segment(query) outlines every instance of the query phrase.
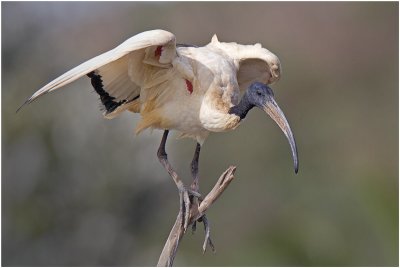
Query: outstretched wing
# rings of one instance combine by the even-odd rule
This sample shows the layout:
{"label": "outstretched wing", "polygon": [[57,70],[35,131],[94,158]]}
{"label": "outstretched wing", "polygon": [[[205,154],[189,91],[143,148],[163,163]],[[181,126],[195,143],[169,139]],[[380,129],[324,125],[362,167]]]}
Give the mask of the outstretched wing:
{"label": "outstretched wing", "polygon": [[270,84],[280,79],[281,74],[281,67],[279,59],[276,55],[261,46],[261,44],[249,45],[243,45],[232,42],[232,43],[219,42],[217,36],[214,35],[209,45],[217,47],[222,50],[234,60],[238,67],[237,76],[237,80],[241,91],[245,91],[253,82],[261,82],[265,84]]}
{"label": "outstretched wing", "polygon": [[139,97],[144,78],[144,73],[145,65],[163,69],[172,67],[172,62],[176,56],[176,46],[175,37],[172,33],[162,30],[153,30],[141,33],[132,37],[113,49],[89,60],[76,67],[55,79],[40,89],[29,98],[24,104],[30,103],[39,97],[47,93],[62,87],[86,75],[90,78],[95,91],[99,94],[101,102],[104,107],[106,117],[112,117],[124,110],[132,106]]}
{"label": "outstretched wing", "polygon": [[239,65],[239,69],[237,73],[237,80],[241,91],[245,91],[252,83],[256,82],[260,82],[266,84],[270,84],[276,81],[280,78],[280,65],[276,65],[270,66],[264,59],[258,58],[245,58],[240,60]]}

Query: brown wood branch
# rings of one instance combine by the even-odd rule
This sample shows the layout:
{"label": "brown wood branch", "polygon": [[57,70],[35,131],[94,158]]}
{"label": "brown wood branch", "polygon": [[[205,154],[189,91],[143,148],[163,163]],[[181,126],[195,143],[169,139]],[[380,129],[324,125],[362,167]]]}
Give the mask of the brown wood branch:
{"label": "brown wood branch", "polygon": [[[203,252],[205,252],[207,244],[209,245],[214,252],[214,247],[209,236],[209,228],[207,219],[205,216],[206,211],[210,208],[213,203],[218,199],[234,178],[234,174],[236,170],[236,166],[230,166],[219,178],[217,182],[213,188],[205,197],[205,198],[198,201],[191,202],[190,213],[189,226],[195,224],[197,220],[201,218],[205,227],[206,235],[203,247]],[[185,231],[182,222],[182,211],[179,211],[178,215],[165,244],[159,259],[157,266],[168,267],[172,266],[176,255],[179,244],[185,233]]]}

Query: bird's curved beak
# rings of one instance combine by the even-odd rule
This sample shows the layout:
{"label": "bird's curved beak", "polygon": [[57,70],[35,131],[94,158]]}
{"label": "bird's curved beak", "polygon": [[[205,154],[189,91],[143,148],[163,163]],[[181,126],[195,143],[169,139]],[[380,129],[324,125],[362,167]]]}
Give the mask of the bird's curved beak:
{"label": "bird's curved beak", "polygon": [[288,140],[291,148],[294,165],[295,172],[297,175],[298,171],[298,157],[296,144],[295,139],[292,132],[289,124],[284,114],[274,99],[272,95],[270,95],[266,101],[263,107],[263,109],[278,125],[284,133]]}

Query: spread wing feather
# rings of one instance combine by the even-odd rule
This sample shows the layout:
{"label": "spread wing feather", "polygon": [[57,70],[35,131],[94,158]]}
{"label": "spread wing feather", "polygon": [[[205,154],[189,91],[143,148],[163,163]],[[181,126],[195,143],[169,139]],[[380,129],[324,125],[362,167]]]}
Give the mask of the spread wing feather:
{"label": "spread wing feather", "polygon": [[62,87],[74,81],[83,76],[87,75],[92,79],[92,84],[99,95],[106,111],[105,116],[112,117],[130,106],[130,102],[135,101],[140,95],[141,86],[143,82],[143,64],[151,65],[160,68],[170,68],[176,55],[176,48],[175,37],[172,33],[162,30],[153,30],[138,34],[132,37],[113,49],[89,60],[70,70],[46,85],[33,94],[24,104],[30,103],[39,97]]}
{"label": "spread wing feather", "polygon": [[243,45],[233,42],[227,43],[219,41],[216,35],[214,35],[209,45],[214,46],[222,50],[236,62],[238,67],[237,74],[237,79],[239,87],[242,92],[246,90],[251,83],[258,81],[267,84],[271,84],[279,80],[282,72],[279,58],[274,54],[260,45],[262,44],[248,45]]}

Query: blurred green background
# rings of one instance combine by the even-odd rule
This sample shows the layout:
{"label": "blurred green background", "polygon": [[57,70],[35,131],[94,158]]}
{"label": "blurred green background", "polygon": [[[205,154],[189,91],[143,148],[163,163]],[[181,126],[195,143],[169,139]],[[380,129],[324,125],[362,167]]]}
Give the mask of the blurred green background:
{"label": "blurred green background", "polygon": [[[290,122],[298,144],[300,164],[299,174],[295,176],[288,143],[278,127],[261,111],[251,111],[244,123],[235,132],[211,134],[203,148],[200,161],[201,191],[206,194],[230,163],[238,166],[235,180],[208,213],[217,253],[200,253],[204,234],[200,225],[195,235],[186,234],[174,262],[178,266],[398,266],[398,147],[398,57],[398,2],[321,3],[293,2],[228,3],[108,2],[2,2],[2,266],[155,266],[178,209],[178,195],[173,183],[157,160],[156,153],[162,131],[146,132],[138,137],[133,134],[138,115],[126,113],[114,120],[102,119],[98,99],[87,79],[81,79],[62,90],[46,96],[16,114],[15,110],[29,96],[46,83],[74,66],[115,46],[137,33],[151,29],[160,28],[174,32],[178,42],[201,45],[207,44],[215,32],[221,40],[252,44],[259,42],[279,56],[283,67],[283,78],[273,86],[277,100]],[[189,165],[196,142],[187,139],[179,140],[172,138],[166,146],[173,165],[189,181]]]}

